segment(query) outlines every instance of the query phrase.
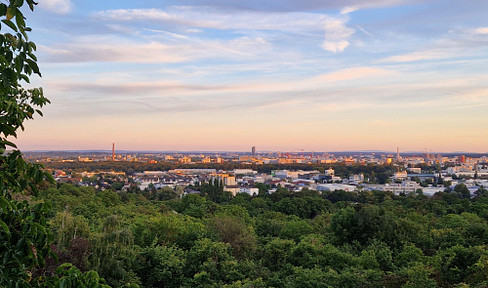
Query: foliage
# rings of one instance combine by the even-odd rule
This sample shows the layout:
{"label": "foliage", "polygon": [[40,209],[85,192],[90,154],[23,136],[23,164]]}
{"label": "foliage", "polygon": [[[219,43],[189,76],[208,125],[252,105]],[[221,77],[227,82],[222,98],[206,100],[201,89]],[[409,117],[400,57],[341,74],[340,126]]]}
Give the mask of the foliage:
{"label": "foliage", "polygon": [[43,276],[33,275],[33,271],[44,266],[48,257],[52,253],[50,245],[52,237],[47,227],[46,218],[49,212],[49,206],[42,202],[34,203],[28,202],[29,194],[38,195],[38,186],[45,180],[52,181],[50,174],[43,171],[40,165],[25,162],[15,144],[9,140],[16,137],[19,129],[24,130],[24,122],[42,113],[39,109],[49,103],[41,88],[32,88],[26,89],[22,86],[28,84],[33,73],[41,76],[34,53],[36,46],[33,42],[29,41],[27,33],[32,30],[25,24],[25,18],[22,12],[22,7],[25,3],[32,11],[37,3],[32,0],[9,0],[0,2],[0,163],[0,260],[0,287],[51,287],[55,286],[68,287],[105,287],[96,272],[82,273],[74,267],[63,266],[56,270],[55,275]]}
{"label": "foliage", "polygon": [[139,254],[135,268],[137,274],[141,276],[142,282],[145,287],[180,287],[184,282],[186,252],[174,246],[151,246],[143,249]]}
{"label": "foliage", "polygon": [[[112,286],[139,284],[143,287],[463,287],[485,287],[488,282],[488,252],[485,247],[488,243],[488,209],[486,196],[482,195],[468,199],[442,193],[430,198],[421,195],[397,196],[384,193],[359,194],[344,192],[340,196],[354,201],[323,202],[328,195],[282,191],[276,198],[265,194],[254,196],[237,196],[230,199],[230,204],[212,202],[208,197],[193,194],[165,201],[141,201],[135,196],[122,201],[110,193],[79,187],[62,185],[45,189],[50,193],[40,192],[38,200],[53,204],[55,210],[48,222],[55,233],[54,242],[62,251],[60,261],[72,261],[70,255],[81,255],[85,260],[78,264],[86,270],[95,270]],[[90,207],[93,218],[83,209],[67,209],[82,198],[83,206]],[[317,216],[296,211],[312,211],[301,203],[323,203],[315,209]],[[77,239],[86,239],[90,254],[83,254],[84,248]]]}
{"label": "foliage", "polygon": [[60,266],[55,272],[55,277],[47,277],[46,280],[38,283],[39,287],[47,288],[50,287],[79,287],[102,288],[108,288],[111,286],[105,285],[103,279],[101,280],[97,272],[93,271],[83,273],[78,269],[70,264],[67,263]]}

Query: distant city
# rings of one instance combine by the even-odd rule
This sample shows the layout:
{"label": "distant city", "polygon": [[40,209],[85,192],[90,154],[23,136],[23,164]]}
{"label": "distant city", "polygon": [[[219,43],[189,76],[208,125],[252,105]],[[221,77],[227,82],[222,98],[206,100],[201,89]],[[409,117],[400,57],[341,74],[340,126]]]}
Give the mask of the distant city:
{"label": "distant city", "polygon": [[428,163],[447,163],[468,158],[484,159],[488,157],[488,153],[452,152],[447,153],[437,152],[401,152],[398,146],[396,152],[376,150],[350,151],[320,152],[300,150],[291,152],[275,151],[258,151],[256,146],[252,146],[248,152],[244,151],[148,151],[116,150],[115,143],[112,143],[112,150],[58,150],[54,151],[44,150],[24,151],[23,154],[32,161],[40,162],[73,161],[89,162],[106,161],[120,161],[156,163],[162,161],[178,162],[186,164],[195,163],[208,163],[241,162],[257,164],[279,164],[302,163],[307,164],[343,162],[364,164],[369,163],[390,163],[394,160],[409,164]]}
{"label": "distant city", "polygon": [[56,181],[85,186],[92,186],[98,189],[128,190],[169,189],[178,191],[182,196],[189,193],[199,193],[193,186],[217,181],[224,186],[224,190],[234,195],[241,193],[256,195],[261,192],[274,193],[279,187],[298,192],[304,189],[320,191],[389,191],[397,195],[419,192],[429,196],[452,189],[459,184],[464,184],[473,196],[481,188],[488,187],[488,155],[472,153],[401,153],[398,147],[396,153],[378,151],[374,152],[261,152],[254,146],[247,152],[143,152],[117,151],[114,144],[111,151],[72,151],[26,152],[25,157],[27,161],[45,164],[51,170]]}

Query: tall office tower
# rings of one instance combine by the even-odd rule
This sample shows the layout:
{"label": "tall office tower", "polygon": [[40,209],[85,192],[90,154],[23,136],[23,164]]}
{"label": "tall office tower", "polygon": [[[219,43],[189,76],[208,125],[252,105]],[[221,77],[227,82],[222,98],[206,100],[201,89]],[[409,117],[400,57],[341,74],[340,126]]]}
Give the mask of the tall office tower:
{"label": "tall office tower", "polygon": [[397,154],[396,159],[399,161],[400,160],[399,147],[397,147]]}
{"label": "tall office tower", "polygon": [[256,155],[256,148],[254,145],[252,148],[251,155],[254,156]]}
{"label": "tall office tower", "polygon": [[112,161],[115,161],[115,145],[113,142],[112,151]]}
{"label": "tall office tower", "polygon": [[459,155],[458,158],[458,163],[466,163],[466,157],[463,155]]}

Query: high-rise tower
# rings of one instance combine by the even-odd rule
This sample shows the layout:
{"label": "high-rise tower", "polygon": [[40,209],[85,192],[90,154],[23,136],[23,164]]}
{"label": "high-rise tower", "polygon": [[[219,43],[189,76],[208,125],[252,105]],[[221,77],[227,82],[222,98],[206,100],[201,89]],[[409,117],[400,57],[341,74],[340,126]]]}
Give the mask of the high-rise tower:
{"label": "high-rise tower", "polygon": [[251,155],[254,156],[256,155],[256,148],[257,147],[253,146],[251,151]]}
{"label": "high-rise tower", "polygon": [[112,148],[112,161],[115,161],[115,143],[113,143]]}

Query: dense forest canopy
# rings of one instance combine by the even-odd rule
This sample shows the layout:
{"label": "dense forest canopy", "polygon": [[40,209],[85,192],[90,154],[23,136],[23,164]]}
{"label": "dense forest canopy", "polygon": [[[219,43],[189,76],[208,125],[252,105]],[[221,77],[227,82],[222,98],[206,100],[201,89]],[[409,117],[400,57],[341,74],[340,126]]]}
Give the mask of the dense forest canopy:
{"label": "dense forest canopy", "polygon": [[91,187],[77,187],[66,183],[56,186],[46,186],[35,201],[50,203],[53,208],[49,221],[54,237],[55,249],[61,262],[75,263],[81,270],[96,270],[112,287],[119,287],[132,283],[145,287],[486,287],[488,283],[488,195],[483,189],[473,198],[463,196],[462,189],[448,193],[439,193],[430,198],[419,194],[396,196],[388,192],[364,192],[356,193],[341,191],[319,193],[315,191],[290,192],[282,187],[272,194],[263,193],[253,197],[243,193],[231,198],[219,189],[181,197],[165,188],[166,201],[158,201],[151,195],[162,191],[121,192],[112,190],[98,191]]}

